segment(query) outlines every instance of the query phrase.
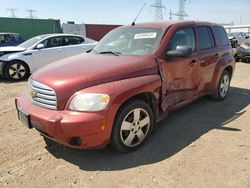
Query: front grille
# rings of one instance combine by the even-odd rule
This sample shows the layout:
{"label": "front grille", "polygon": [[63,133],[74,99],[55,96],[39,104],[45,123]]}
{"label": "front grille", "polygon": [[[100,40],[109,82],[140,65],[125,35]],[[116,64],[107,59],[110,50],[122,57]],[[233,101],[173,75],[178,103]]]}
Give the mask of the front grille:
{"label": "front grille", "polygon": [[57,108],[57,100],[55,91],[49,87],[39,82],[33,80],[29,80],[29,87],[32,100],[33,104],[46,108],[56,110]]}

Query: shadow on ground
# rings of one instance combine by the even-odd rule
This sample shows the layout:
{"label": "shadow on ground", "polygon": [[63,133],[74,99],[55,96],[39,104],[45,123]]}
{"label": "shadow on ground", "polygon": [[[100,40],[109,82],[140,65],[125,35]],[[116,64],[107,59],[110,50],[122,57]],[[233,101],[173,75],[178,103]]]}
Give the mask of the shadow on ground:
{"label": "shadow on ground", "polygon": [[240,116],[246,111],[242,110],[249,104],[250,94],[250,90],[233,87],[231,90],[227,99],[222,102],[215,102],[205,97],[197,101],[192,104],[172,113],[164,120],[157,124],[157,127],[144,146],[135,152],[123,154],[119,153],[107,148],[106,149],[92,150],[78,150],[66,148],[56,144],[54,144],[46,149],[57,158],[61,158],[73,164],[77,165],[81,169],[90,171],[101,170],[101,171],[126,169],[130,168],[159,162],[168,158],[174,155],[211,130],[216,129],[220,129],[224,131],[241,131],[240,129],[227,127],[227,124]]}
{"label": "shadow on ground", "polygon": [[14,84],[18,83],[27,82],[28,80],[28,78],[18,81],[10,81],[6,79],[4,79],[0,74],[0,83],[10,84]]}

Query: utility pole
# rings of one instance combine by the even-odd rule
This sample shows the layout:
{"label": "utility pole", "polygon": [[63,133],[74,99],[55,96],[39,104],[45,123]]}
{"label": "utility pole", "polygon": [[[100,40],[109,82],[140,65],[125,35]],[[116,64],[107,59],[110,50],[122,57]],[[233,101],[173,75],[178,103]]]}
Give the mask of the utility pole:
{"label": "utility pole", "polygon": [[26,12],[30,13],[29,14],[29,16],[28,17],[32,19],[34,19],[35,18],[33,14],[34,12],[35,14],[36,10],[26,9]]}
{"label": "utility pole", "polygon": [[15,12],[19,10],[17,9],[11,8],[7,8],[7,11],[11,12],[11,16],[9,17],[15,18],[16,17]]}
{"label": "utility pole", "polygon": [[163,19],[163,10],[166,10],[166,8],[164,5],[163,7],[162,0],[155,0],[155,3],[150,6],[150,8],[154,8],[155,12],[154,13],[154,21],[162,21]]}
{"label": "utility pole", "polygon": [[185,19],[183,18],[188,16],[185,10],[185,6],[186,0],[179,0],[179,8],[178,12],[173,15],[180,17],[179,18],[179,20],[183,20]]}

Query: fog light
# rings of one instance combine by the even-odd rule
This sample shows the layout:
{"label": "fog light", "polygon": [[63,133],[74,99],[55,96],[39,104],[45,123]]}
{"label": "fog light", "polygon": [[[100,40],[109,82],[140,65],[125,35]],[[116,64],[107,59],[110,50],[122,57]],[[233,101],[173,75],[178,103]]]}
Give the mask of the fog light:
{"label": "fog light", "polygon": [[79,146],[83,144],[81,143],[83,143],[81,138],[79,137],[72,137],[71,139],[70,137],[69,144],[73,146]]}

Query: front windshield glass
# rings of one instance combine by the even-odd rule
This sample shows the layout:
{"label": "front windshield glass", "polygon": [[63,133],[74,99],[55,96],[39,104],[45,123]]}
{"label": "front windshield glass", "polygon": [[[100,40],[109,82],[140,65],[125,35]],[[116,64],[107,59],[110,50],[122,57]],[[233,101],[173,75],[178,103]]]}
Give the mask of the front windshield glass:
{"label": "front windshield glass", "polygon": [[42,39],[48,36],[46,35],[39,35],[41,36],[37,36],[30,39],[20,44],[19,47],[26,48],[28,48],[32,46],[38,42]]}
{"label": "front windshield glass", "polygon": [[163,31],[161,29],[147,28],[141,28],[132,27],[128,28],[119,28],[114,30],[105,36],[97,45],[92,52],[102,54],[125,55],[137,55],[141,56],[151,54],[156,50],[161,40]]}

